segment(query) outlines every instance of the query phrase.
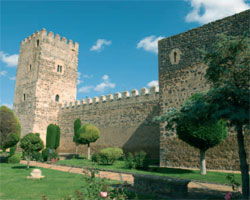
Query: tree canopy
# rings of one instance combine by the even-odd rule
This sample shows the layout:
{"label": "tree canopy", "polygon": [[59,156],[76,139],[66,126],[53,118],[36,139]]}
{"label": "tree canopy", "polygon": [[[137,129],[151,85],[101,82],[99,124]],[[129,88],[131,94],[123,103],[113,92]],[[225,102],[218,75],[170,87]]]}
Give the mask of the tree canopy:
{"label": "tree canopy", "polygon": [[0,109],[0,148],[6,149],[7,148],[14,146],[19,140],[21,129],[21,127],[19,121],[12,110],[5,106],[1,106]]}

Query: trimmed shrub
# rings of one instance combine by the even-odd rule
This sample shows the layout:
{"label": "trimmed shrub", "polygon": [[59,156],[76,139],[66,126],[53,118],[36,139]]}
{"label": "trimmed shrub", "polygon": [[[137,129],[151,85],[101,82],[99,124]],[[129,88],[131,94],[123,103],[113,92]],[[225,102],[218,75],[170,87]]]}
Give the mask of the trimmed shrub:
{"label": "trimmed shrub", "polygon": [[40,152],[33,152],[31,156],[31,160],[38,161],[43,161],[42,153]]}
{"label": "trimmed shrub", "polygon": [[9,155],[12,156],[14,155],[17,147],[15,146],[14,146],[10,148],[10,152]]}
{"label": "trimmed shrub", "polygon": [[129,169],[135,169],[136,168],[136,164],[135,163],[133,154],[130,152],[129,152],[125,158],[125,167]]}
{"label": "trimmed shrub", "polygon": [[78,145],[79,144],[82,144],[87,145],[88,149],[87,159],[90,160],[91,155],[90,150],[90,143],[92,143],[96,141],[100,136],[100,130],[98,128],[91,124],[86,124],[82,126],[78,129],[76,136]]}
{"label": "trimmed shrub", "polygon": [[145,151],[142,151],[134,153],[134,156],[132,153],[128,153],[128,154],[125,159],[125,167],[131,169],[147,169],[149,165],[149,160],[148,156]]}
{"label": "trimmed shrub", "polygon": [[92,160],[97,160],[95,161],[99,164],[106,165],[111,165],[117,160],[123,156],[123,150],[120,148],[114,147],[112,148],[108,148],[102,149],[96,156],[95,154],[93,159],[92,157]]}
{"label": "trimmed shrub", "polygon": [[59,126],[58,126],[54,124],[50,124],[47,128],[46,141],[46,148],[55,149],[57,149],[59,147],[60,143],[60,130]]}
{"label": "trimmed shrub", "polygon": [[94,153],[91,157],[91,161],[94,162],[98,162],[99,157],[99,153]]}
{"label": "trimmed shrub", "polygon": [[55,159],[59,158],[58,154],[52,149],[47,148],[42,151],[42,155],[43,161],[50,161],[51,159]]}
{"label": "trimmed shrub", "polygon": [[8,163],[14,164],[19,163],[21,159],[21,155],[17,154],[15,154],[9,157],[8,158]]}
{"label": "trimmed shrub", "polygon": [[147,155],[146,152],[142,151],[138,152],[136,152],[134,156],[135,164],[136,165],[136,169],[147,169],[149,165],[149,160]]}

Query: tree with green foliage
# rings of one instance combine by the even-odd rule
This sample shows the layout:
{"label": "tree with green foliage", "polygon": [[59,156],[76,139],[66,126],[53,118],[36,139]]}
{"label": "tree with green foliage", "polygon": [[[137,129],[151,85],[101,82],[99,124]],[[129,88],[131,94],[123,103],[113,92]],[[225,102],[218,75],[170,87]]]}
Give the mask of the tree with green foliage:
{"label": "tree with green foliage", "polygon": [[20,133],[21,129],[19,121],[12,110],[5,106],[1,106],[0,109],[0,148],[4,150],[5,152],[5,149],[15,146],[18,142],[20,138]]}
{"label": "tree with green foliage", "polygon": [[206,78],[210,83],[212,88],[207,95],[207,101],[212,105],[210,111],[211,116],[217,119],[224,119],[229,121],[229,125],[235,129],[237,133],[238,151],[242,181],[242,192],[245,199],[249,198],[249,164],[248,166],[244,138],[244,128],[248,126],[250,122],[250,49],[250,41],[249,32],[241,36],[232,36],[220,35],[218,38],[218,42],[214,44],[214,46],[204,54],[204,60],[208,67],[206,74]]}
{"label": "tree with green foliage", "polygon": [[217,145],[227,137],[227,131],[226,122],[223,120],[215,120],[210,117],[207,112],[210,107],[210,105],[206,103],[204,97],[206,96],[203,94],[195,94],[183,104],[179,110],[173,109],[168,112],[164,115],[157,119],[161,121],[165,121],[168,123],[166,127],[169,130],[176,130],[178,138],[192,146],[200,150],[200,170],[202,175],[206,175],[206,165],[205,154],[208,149],[213,147]]}
{"label": "tree with green foliage", "polygon": [[81,126],[77,133],[78,143],[81,144],[87,145],[88,149],[88,152],[87,157],[90,161],[90,143],[92,143],[96,141],[100,136],[100,132],[98,128],[91,124],[86,124],[82,126]]}
{"label": "tree with green foliage", "polygon": [[55,150],[59,147],[60,143],[60,130],[59,126],[58,126],[54,124],[50,124],[47,128],[46,141],[46,148],[50,149]]}
{"label": "tree with green foliage", "polygon": [[76,146],[75,153],[77,156],[78,150],[77,152],[78,148],[78,144],[79,146],[77,135],[78,130],[81,128],[81,121],[79,118],[75,120],[74,123],[74,129],[73,142],[74,142]]}
{"label": "tree with green foliage", "polygon": [[44,145],[43,146],[43,142],[40,137],[39,133],[30,133],[26,135],[20,140],[20,146],[23,150],[24,155],[26,160],[27,160],[27,168],[29,168],[29,164],[32,156],[35,152],[38,152],[43,149]]}

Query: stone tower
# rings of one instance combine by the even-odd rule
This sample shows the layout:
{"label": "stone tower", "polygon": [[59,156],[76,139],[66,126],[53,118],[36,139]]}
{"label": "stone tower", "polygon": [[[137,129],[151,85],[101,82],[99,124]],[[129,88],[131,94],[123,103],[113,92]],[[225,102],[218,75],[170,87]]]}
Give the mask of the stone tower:
{"label": "stone tower", "polygon": [[21,42],[20,53],[16,77],[16,82],[14,102],[14,110],[20,121],[22,128],[22,136],[30,132],[38,132],[45,143],[46,131],[48,124],[53,123],[57,123],[58,113],[61,103],[71,101],[75,101],[76,97],[77,74],[78,58],[78,51],[79,45],[63,37],[62,38],[57,34],[55,35],[51,32],[47,33],[45,29],[42,30],[33,34]]}

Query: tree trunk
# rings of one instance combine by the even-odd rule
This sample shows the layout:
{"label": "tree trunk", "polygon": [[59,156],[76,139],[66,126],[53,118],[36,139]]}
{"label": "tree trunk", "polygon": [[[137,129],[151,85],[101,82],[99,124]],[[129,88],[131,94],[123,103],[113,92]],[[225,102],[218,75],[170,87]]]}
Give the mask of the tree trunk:
{"label": "tree trunk", "polygon": [[244,200],[249,198],[249,167],[247,162],[245,146],[244,141],[244,137],[242,127],[240,124],[238,127],[237,125],[237,135],[238,147],[238,151],[240,162],[241,177],[242,181],[242,192]]}
{"label": "tree trunk", "polygon": [[30,159],[28,155],[27,158],[27,167],[29,170]]}
{"label": "tree trunk", "polygon": [[88,152],[87,159],[90,160],[90,144],[86,145],[88,146],[88,151],[87,149]]}
{"label": "tree trunk", "polygon": [[75,157],[79,157],[77,156],[78,152],[78,144],[76,144],[75,153]]}
{"label": "tree trunk", "polygon": [[201,175],[206,175],[206,164],[205,155],[205,151],[204,150],[200,150],[200,171]]}

